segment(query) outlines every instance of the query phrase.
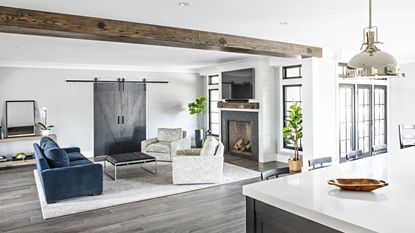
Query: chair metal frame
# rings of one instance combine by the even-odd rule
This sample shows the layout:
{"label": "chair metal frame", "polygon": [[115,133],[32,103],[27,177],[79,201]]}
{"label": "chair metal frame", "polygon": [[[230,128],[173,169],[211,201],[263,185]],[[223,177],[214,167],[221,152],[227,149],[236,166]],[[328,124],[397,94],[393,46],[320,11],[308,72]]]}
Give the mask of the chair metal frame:
{"label": "chair metal frame", "polygon": [[261,175],[261,180],[268,180],[270,177],[275,176],[277,178],[280,176],[278,175],[286,174],[290,174],[289,167],[284,167],[280,168],[276,168],[262,172]]}
{"label": "chair metal frame", "polygon": [[[332,165],[327,165],[327,163],[332,163],[332,157],[321,157],[323,158],[318,158],[309,160],[308,163],[309,167],[313,167],[308,170],[312,171],[310,170],[320,169],[322,168],[331,166]],[[317,166],[318,165],[320,166]]]}

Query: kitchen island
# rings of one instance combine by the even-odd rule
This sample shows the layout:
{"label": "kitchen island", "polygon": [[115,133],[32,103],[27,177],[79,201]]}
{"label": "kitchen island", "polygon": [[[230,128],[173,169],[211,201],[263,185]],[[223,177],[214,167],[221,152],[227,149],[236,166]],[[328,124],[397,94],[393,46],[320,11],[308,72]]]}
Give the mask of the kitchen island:
{"label": "kitchen island", "polygon": [[[325,168],[247,185],[243,186],[243,193],[246,197],[247,205],[247,233],[259,232],[263,233],[272,232],[415,232],[415,219],[413,215],[415,208],[415,147],[388,153]],[[336,178],[368,178],[381,179],[388,182],[389,186],[370,192],[343,191],[336,187],[327,184],[327,180]]]}

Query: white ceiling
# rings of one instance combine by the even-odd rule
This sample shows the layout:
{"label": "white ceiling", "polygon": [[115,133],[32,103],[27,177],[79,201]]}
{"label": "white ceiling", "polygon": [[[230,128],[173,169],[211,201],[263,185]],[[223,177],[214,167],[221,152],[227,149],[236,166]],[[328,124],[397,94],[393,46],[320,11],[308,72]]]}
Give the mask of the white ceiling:
{"label": "white ceiling", "polygon": [[[317,46],[327,48],[331,51],[339,50],[356,52],[359,50],[362,38],[362,29],[367,26],[368,16],[368,1],[362,0],[248,0],[186,0],[193,5],[185,8],[177,6],[180,0],[62,0],[0,0],[0,5],[7,6],[98,17],[210,31]],[[1,44],[0,60],[10,61],[95,64],[135,66],[167,66],[187,68],[194,68],[226,61],[248,58],[250,56],[212,51],[205,51],[103,42],[15,35],[0,34]],[[373,0],[373,23],[380,29],[379,40],[385,43],[381,48],[394,55],[401,62],[415,62],[415,43],[411,43],[415,38],[415,29],[409,24],[415,21],[414,7],[415,1],[407,0]],[[287,22],[289,25],[281,25],[280,22]]]}

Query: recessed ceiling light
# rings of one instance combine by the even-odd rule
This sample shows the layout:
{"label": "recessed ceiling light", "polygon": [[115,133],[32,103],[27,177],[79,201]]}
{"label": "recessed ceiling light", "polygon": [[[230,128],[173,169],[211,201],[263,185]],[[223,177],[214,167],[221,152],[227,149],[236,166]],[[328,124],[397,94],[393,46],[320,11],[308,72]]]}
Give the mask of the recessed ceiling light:
{"label": "recessed ceiling light", "polygon": [[279,24],[279,25],[286,26],[288,25],[288,22],[284,21],[280,21]]}
{"label": "recessed ceiling light", "polygon": [[180,2],[177,4],[181,7],[187,7],[191,6],[191,3],[187,2]]}

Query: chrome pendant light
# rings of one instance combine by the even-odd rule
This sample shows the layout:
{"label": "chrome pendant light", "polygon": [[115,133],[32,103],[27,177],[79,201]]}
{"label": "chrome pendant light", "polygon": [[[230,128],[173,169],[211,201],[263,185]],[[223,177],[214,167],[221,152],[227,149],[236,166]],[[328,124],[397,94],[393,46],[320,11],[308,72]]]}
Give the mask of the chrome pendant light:
{"label": "chrome pendant light", "polygon": [[372,0],[369,0],[369,27],[365,28],[364,29],[363,43],[361,48],[362,52],[354,56],[349,62],[347,66],[346,73],[346,78],[362,78],[383,79],[391,77],[400,77],[399,71],[398,64],[396,60],[393,56],[388,53],[384,52],[377,48],[376,44],[382,44],[378,40],[378,31],[376,25],[374,28],[372,25]]}

